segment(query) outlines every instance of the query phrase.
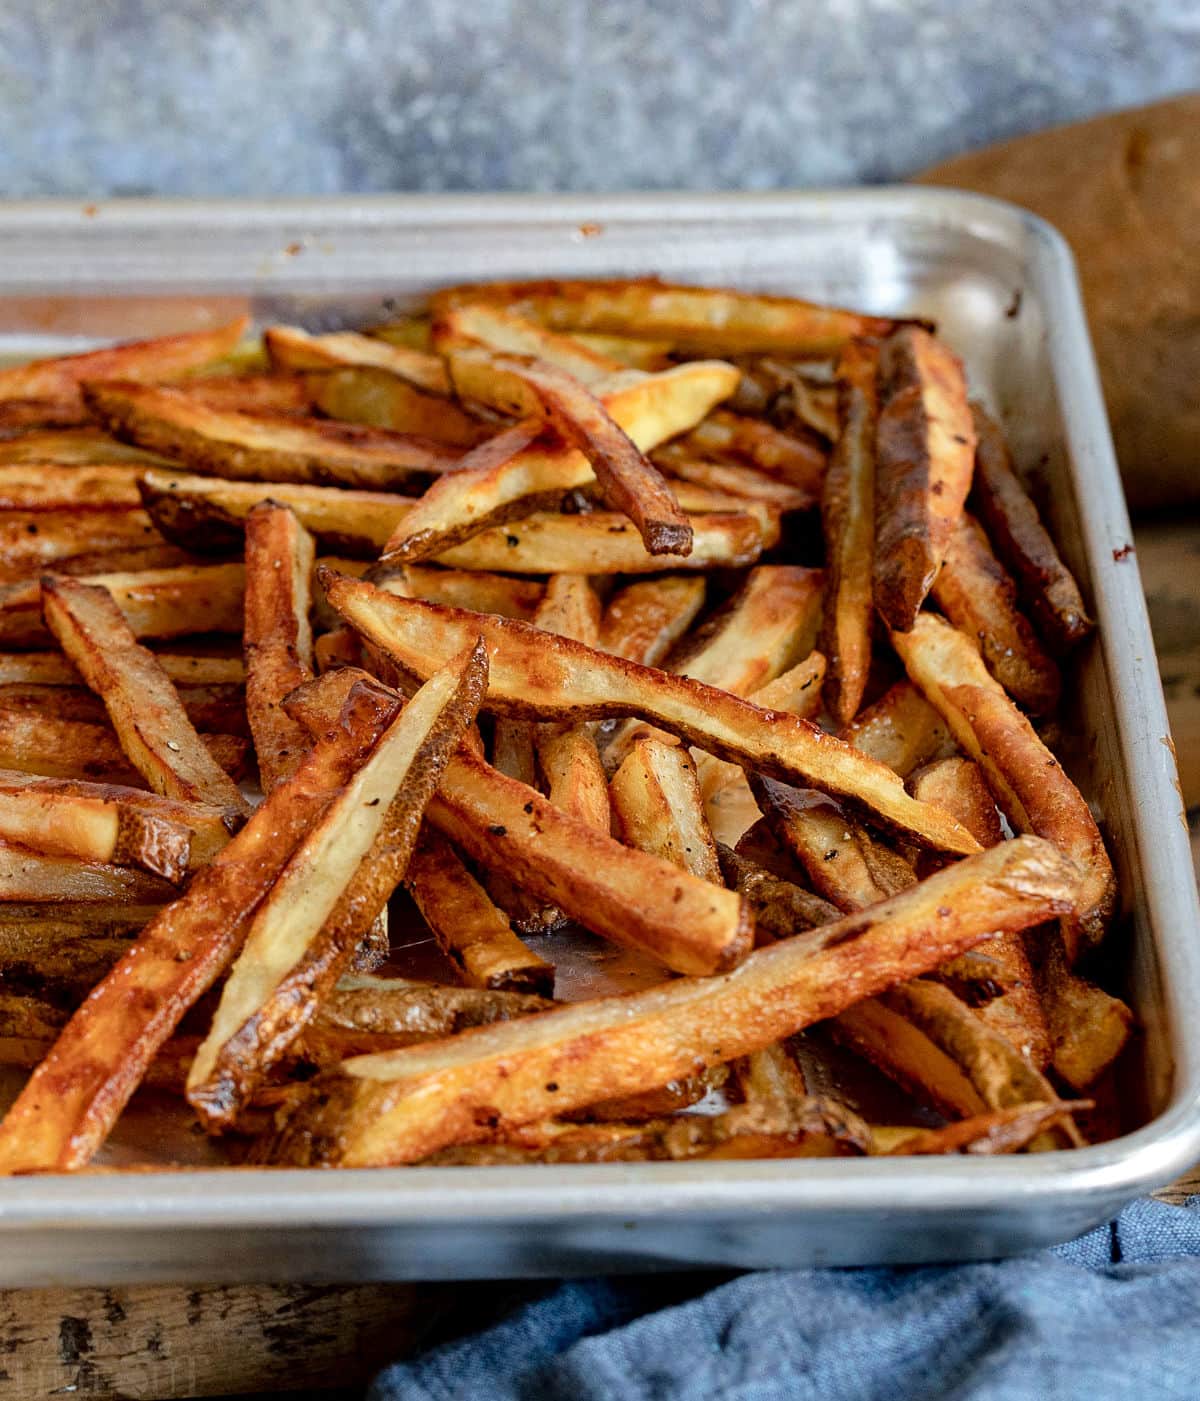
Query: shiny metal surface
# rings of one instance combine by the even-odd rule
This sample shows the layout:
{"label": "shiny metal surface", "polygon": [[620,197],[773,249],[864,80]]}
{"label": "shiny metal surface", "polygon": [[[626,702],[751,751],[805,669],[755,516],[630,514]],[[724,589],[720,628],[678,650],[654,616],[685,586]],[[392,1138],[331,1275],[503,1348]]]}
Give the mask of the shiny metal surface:
{"label": "shiny metal surface", "polygon": [[899,189],[787,196],[396,199],[248,204],[11,205],[0,210],[0,353],[47,353],[103,336],[176,329],[246,305],[261,319],[295,318],[312,328],[361,323],[431,284],[488,276],[648,273],[798,293],[878,311],[931,315],[967,362],[973,386],[1004,418],[1018,460],[1041,486],[1060,545],[1080,576],[1101,628],[1082,665],[1064,727],[1073,734],[1072,771],[1097,810],[1117,864],[1125,903],[1113,950],[1143,1029],[1127,1092],[1144,1128],[1079,1152],[996,1159],[818,1160],[347,1172],[190,1169],[0,1181],[0,1285],[196,1280],[419,1278],[556,1274],[619,1269],[901,1262],[1005,1254],[1065,1238],[1098,1222],[1131,1196],[1170,1179],[1200,1156],[1200,920],[1173,755],[1131,538],[1070,256],[1055,232],[1014,208],[945,191]]}

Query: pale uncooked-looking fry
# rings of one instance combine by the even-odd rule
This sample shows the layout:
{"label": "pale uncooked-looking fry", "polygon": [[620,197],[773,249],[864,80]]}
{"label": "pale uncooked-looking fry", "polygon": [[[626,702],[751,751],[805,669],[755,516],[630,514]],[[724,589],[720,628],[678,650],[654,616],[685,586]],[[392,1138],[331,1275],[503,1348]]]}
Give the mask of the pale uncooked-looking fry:
{"label": "pale uncooked-looking fry", "polygon": [[149,382],[167,380],[183,375],[228,354],[235,348],[247,329],[248,319],[244,317],[214,329],[121,344],[109,348],[55,358],[39,360],[0,370],[0,400],[46,397],[78,400],[80,385],[87,380],[119,378],[130,381]]}
{"label": "pale uncooked-looking fry", "polygon": [[84,391],[89,407],[114,435],[187,463],[193,470],[241,479],[328,483],[371,488],[422,486],[434,476],[453,467],[460,453],[428,440],[361,425],[283,415],[251,414],[212,408],[176,390],[116,381],[88,383]]}
{"label": "pale uncooked-looking fry", "polygon": [[427,677],[460,649],[455,643],[482,634],[493,653],[487,709],[519,717],[584,719],[636,714],[709,752],[785,780],[819,788],[857,805],[878,821],[932,848],[958,854],[978,851],[978,843],[945,812],[910,799],[896,774],[808,722],[782,712],[764,710],[711,686],[616,658],[518,622],[390,596],[367,583],[322,571],[325,592],[337,610],[406,672]]}
{"label": "pale uncooked-looking fry", "polygon": [[247,517],[245,558],[246,576],[243,650],[246,676],[246,704],[264,793],[270,791],[295,772],[307,748],[308,734],[279,705],[285,695],[313,677],[310,582],[315,554],[314,541],[288,508],[269,501],[254,507]]}
{"label": "pale uncooked-looking fry", "polygon": [[454,400],[424,391],[389,370],[363,366],[307,372],[302,378],[313,405],[329,417],[425,438],[464,452],[493,434],[495,426],[470,416]]}
{"label": "pale uncooked-looking fry", "polygon": [[[116,783],[137,787],[145,780],[125,754],[113,729],[108,725],[59,719],[21,709],[0,707],[0,763],[2,767],[48,777]],[[230,734],[207,734],[200,739],[216,764],[237,781],[246,775],[248,744],[241,736]]]}
{"label": "pale uncooked-looking fry", "polygon": [[664,576],[627,585],[610,598],[602,616],[598,645],[600,650],[649,666],[657,666],[685,633],[703,606],[707,585],[702,577]]}
{"label": "pale uncooked-looking fry", "polygon": [[1029,622],[1017,608],[1015,585],[994,555],[979,524],[965,512],[953,529],[943,563],[932,588],[932,597],[943,614],[978,645],[988,670],[1022,708],[1033,715],[1044,715],[1054,710],[1060,693],[1060,670],[1044,650]]}
{"label": "pale uncooked-looking fry", "polygon": [[875,433],[877,413],[876,379],[879,349],[872,343],[852,342],[839,358],[838,413],[839,431],[824,482],[821,506],[826,568],[823,620],[819,644],[829,663],[824,690],[831,714],[840,725],[849,725],[860,709],[871,663],[871,626],[873,618],[872,571],[875,528]]}
{"label": "pale uncooked-looking fry", "polygon": [[[627,847],[562,811],[533,789],[498,772],[466,744],[450,762],[427,812],[431,822],[476,862],[506,874],[535,895],[558,906],[575,921],[614,942],[643,951],[679,972],[709,973],[735,965],[750,947],[753,931],[746,909],[735,894],[711,885],[642,852]],[[313,730],[323,725],[349,681],[344,673],[333,673],[289,696],[288,707]]]}
{"label": "pale uncooked-looking fry", "polygon": [[908,631],[934,581],[969,490],[974,462],[975,436],[961,364],[946,347],[918,327],[904,327],[885,340],[880,357],[881,403],[876,433],[876,533],[873,572],[874,602],[885,621],[895,631]]}
{"label": "pale uncooked-looking fry", "polygon": [[444,364],[438,356],[353,332],[343,332],[312,335],[298,327],[275,324],[265,330],[263,336],[264,347],[274,364],[289,370],[318,370],[342,367],[371,367],[388,372],[409,382],[427,393],[448,396],[451,391]]}
{"label": "pale uncooked-looking fry", "polygon": [[494,302],[557,331],[580,331],[661,340],[691,352],[723,354],[773,352],[802,356],[835,353],[849,337],[886,334],[895,322],[791,298],[724,289],[667,283],[655,278],[575,281],[551,280],[471,284],[439,290],[433,300],[435,318],[444,310],[467,302]]}
{"label": "pale uncooked-looking fry", "polygon": [[975,403],[972,407],[977,440],[972,502],[995,550],[1016,579],[1020,594],[1047,640],[1063,651],[1079,643],[1093,628],[1074,577],[1063,562],[1034,505],[1015,472],[1000,426]]}
{"label": "pale uncooked-looking fry", "polygon": [[995,928],[1022,928],[1070,905],[1078,873],[1070,860],[1039,839],[1022,838],[999,846],[949,868],[876,909],[755,952],[735,971],[719,978],[683,979],[627,996],[593,1000],[428,1046],[345,1062],[338,1073],[318,1079],[285,1123],[274,1147],[277,1160],[362,1166],[415,1161],[451,1144],[473,1142],[616,1093],[632,1093],[703,1065],[754,1052],[961,951]]}
{"label": "pale uncooked-looking fry", "polygon": [[67,1170],[85,1165],[103,1142],[151,1062],[187,1010],[229,965],[256,909],[303,838],[345,785],[396,712],[396,702],[380,695],[377,688],[359,687],[348,699],[338,722],[316,741],[297,775],[265,800],[236,837],[195,877],[186,893],[163,910],[73,1016],[0,1125],[0,1173]]}
{"label": "pale uncooked-looking fry", "polygon": [[267,1073],[290,1046],[349,963],[357,947],[405,873],[425,809],[451,753],[474,718],[487,681],[487,653],[480,643],[424,683],[380,737],[371,753],[298,847],[252,918],[226,982],[208,1034],[196,1054],[187,1081],[188,1100],[209,1128],[229,1128]]}
{"label": "pale uncooked-looking fry", "polygon": [[189,872],[207,863],[230,838],[230,823],[221,809],[183,802],[125,787],[46,778],[0,769],[0,838],[43,854],[68,856],[83,860],[139,867],[178,883]]}
{"label": "pale uncooked-looking fry", "polygon": [[[389,541],[383,557],[410,561],[440,552],[445,545],[459,542],[499,520],[511,519],[525,501],[593,485],[597,479],[585,455],[560,441],[538,440],[503,461],[492,458],[468,474],[458,471],[449,479],[430,488]],[[699,362],[649,376],[640,376],[601,397],[604,409],[618,427],[644,452],[696,423],[736,386],[738,371],[728,364]]]}
{"label": "pale uncooked-looking fry", "polygon": [[245,798],[204,746],[182,707],[177,691],[151,652],[139,644],[107,589],[72,580],[49,579],[42,584],[45,621],[90,687],[102,698],[126,755],[155,791],[169,797],[212,805],[243,817],[251,810]]}
{"label": "pale uncooked-looking fry", "polygon": [[715,843],[705,815],[694,762],[686,747],[649,737],[636,740],[610,782],[609,793],[619,833],[625,842],[691,872],[702,879],[719,884],[721,876]]}
{"label": "pale uncooked-looking fry", "polygon": [[1101,938],[1115,904],[1115,882],[1112,865],[1095,820],[1084,798],[1027,720],[988,671],[973,644],[947,622],[930,614],[921,614],[910,633],[893,633],[893,643],[911,677],[948,724],[964,751],[979,764],[1001,808],[1016,830],[1045,836],[1078,862],[1087,873],[1074,918],[1066,927],[1073,959],[1078,935],[1094,942]]}
{"label": "pale uncooked-looking fry", "polygon": [[553,995],[554,966],[537,956],[512,931],[506,918],[488,897],[446,839],[434,831],[426,831],[410,860],[404,883],[444,953],[457,966],[464,982],[471,987]]}

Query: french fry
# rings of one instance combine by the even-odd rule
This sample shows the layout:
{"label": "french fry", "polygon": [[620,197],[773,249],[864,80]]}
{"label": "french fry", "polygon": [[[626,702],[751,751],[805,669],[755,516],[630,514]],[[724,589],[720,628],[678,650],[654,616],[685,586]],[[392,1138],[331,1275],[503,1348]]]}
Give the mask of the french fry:
{"label": "french fry", "polygon": [[806,494],[813,504],[819,499],[827,466],[826,453],[821,446],[797,435],[786,433],[761,420],[744,417],[725,410],[716,410],[679,441],[679,445],[694,456],[742,466]]}
{"label": "french fry", "polygon": [[835,921],[841,912],[829,902],[770,871],[749,856],[718,842],[717,850],[722,873],[728,885],[746,898],[754,911],[758,929],[776,938],[787,938],[797,932]]}
{"label": "french fry", "polygon": [[133,465],[139,467],[171,465],[168,460],[159,455],[120,441],[95,426],[70,429],[28,432],[7,441],[0,441],[0,465],[16,465],[32,463],[71,466]]}
{"label": "french fry", "polygon": [[881,616],[894,631],[908,632],[936,577],[970,487],[974,460],[975,436],[961,364],[949,350],[920,328],[904,327],[885,340],[880,357],[881,403],[876,433],[876,533],[873,572],[873,597]]}
{"label": "french fry", "polygon": [[705,815],[694,763],[686,748],[651,738],[636,740],[612,779],[608,789],[619,834],[626,843],[660,858],[716,885],[722,882],[715,843]]}
{"label": "french fry", "polygon": [[543,281],[475,284],[441,290],[433,299],[434,317],[461,303],[493,302],[557,331],[588,332],[660,340],[692,353],[731,354],[770,352],[800,356],[834,353],[852,336],[887,334],[894,322],[786,297],[775,297],[722,289],[671,284],[650,278],[637,280]]}
{"label": "french fry", "polygon": [[978,440],[971,501],[997,554],[1015,577],[1020,595],[1046,639],[1062,652],[1078,644],[1093,628],[1077,584],[1043,526],[1035,506],[1014,471],[1004,436],[998,425],[977,403],[971,406]]}
{"label": "french fry", "polygon": [[[82,676],[60,652],[23,652],[19,653],[0,653],[0,686],[21,684],[60,687],[82,686]],[[245,678],[241,659],[201,655],[175,654],[158,652],[158,660],[172,681],[178,685],[203,686],[240,685]]]}
{"label": "french fry", "polygon": [[345,332],[311,335],[298,327],[283,325],[267,327],[263,336],[264,346],[274,365],[292,371],[366,367],[385,371],[408,382],[426,393],[448,397],[451,391],[444,364],[438,356],[354,332]]}
{"label": "french fry", "polygon": [[603,614],[597,646],[600,650],[649,666],[657,666],[685,633],[703,606],[706,590],[705,580],[694,576],[663,576],[626,585],[610,598]]}
{"label": "french fry", "polygon": [[718,492],[735,500],[744,499],[759,501],[785,511],[803,511],[816,504],[816,497],[810,489],[778,481],[753,468],[737,463],[714,461],[698,456],[684,442],[664,444],[651,454],[651,459],[666,475],[674,480],[674,489],[681,506],[685,504],[686,487],[690,486]]}
{"label": "french fry", "polygon": [[215,329],[124,344],[85,353],[35,361],[0,370],[0,399],[57,398],[78,401],[81,384],[89,380],[118,378],[134,382],[156,382],[180,377],[230,353],[248,329],[246,317]]}
{"label": "french fry", "polygon": [[[0,977],[13,994],[35,988],[37,1000],[52,999],[61,1006],[78,1005],[128,949],[141,929],[158,914],[163,902],[131,904],[120,901],[65,901],[52,904],[17,904],[7,901],[0,910]],[[67,1020],[70,1012],[64,1009],[55,1028],[55,1034]]]}
{"label": "french fry", "polygon": [[[107,715],[102,701],[82,685],[66,686],[24,685],[15,683],[0,683],[0,710],[23,710],[46,718],[81,721],[91,724],[106,724]],[[248,735],[243,687],[224,684],[220,686],[182,686],[178,688],[181,701],[190,720],[197,730]]]}
{"label": "french fry", "polygon": [[469,987],[553,995],[554,966],[537,956],[511,930],[507,921],[468,871],[450,844],[436,832],[426,831],[410,860],[404,883],[444,953],[456,966]]}
{"label": "french fry", "polygon": [[215,410],[258,414],[304,416],[311,414],[313,405],[308,387],[303,377],[269,374],[200,376],[171,386],[193,402]]}
{"label": "french fry", "polygon": [[872,705],[863,710],[843,732],[846,741],[860,751],[885,764],[904,779],[920,767],[937,759],[952,756],[955,748],[950,731],[942,717],[910,681],[904,680],[895,684]]}
{"label": "french fry", "polygon": [[337,1073],[319,1078],[283,1126],[273,1149],[278,1161],[363,1166],[415,1161],[454,1143],[470,1143],[617,1093],[632,1093],[717,1061],[752,1053],[971,946],[996,928],[1020,928],[1070,906],[1078,874],[1070,860],[1039,839],[1022,838],[967,859],[867,913],[848,917],[809,935],[782,941],[753,953],[737,971],[720,979],[682,979],[623,997],[597,999],[426,1046],[345,1062]]}
{"label": "french fry", "polygon": [[1035,976],[1050,1040],[1050,1060],[1056,1074],[1075,1090],[1082,1090],[1093,1084],[1110,1068],[1126,1045],[1133,1030],[1134,1016],[1126,1004],[1070,970],[1058,930],[1038,930],[1031,940],[1036,946]]}
{"label": "french fry", "polygon": [[1031,625],[1016,606],[1016,586],[995,557],[981,528],[966,512],[952,531],[942,566],[933,585],[932,596],[944,615],[977,644],[988,670],[1022,708],[1033,715],[1046,715],[1056,708],[1061,685],[1058,668],[1044,650]]}
{"label": "french fry", "polygon": [[572,376],[581,385],[593,387],[629,366],[568,336],[560,335],[494,304],[482,303],[465,303],[442,311],[434,321],[432,329],[433,344],[443,356],[463,347],[480,346],[499,354],[532,358]]}
{"label": "french fry", "polygon": [[364,333],[392,344],[427,352],[431,350],[431,317],[424,309],[405,314],[380,325],[364,328]]}
{"label": "french fry", "polygon": [[1029,723],[989,673],[973,644],[944,620],[923,613],[909,633],[892,633],[893,643],[912,679],[942,716],[963,749],[980,766],[999,805],[1014,828],[1046,837],[1075,859],[1087,873],[1075,917],[1066,928],[1072,959],[1079,936],[1093,942],[1100,940],[1115,903],[1115,878],[1104,843],[1087,803]]}
{"label": "french fry", "polygon": [[840,725],[848,725],[859,712],[870,668],[873,611],[872,570],[875,530],[875,456],[877,347],[870,343],[852,342],[839,359],[837,440],[824,481],[821,505],[827,576],[819,646],[829,662],[824,691],[831,714]]}
{"label": "french fry", "polygon": [[428,676],[453,652],[453,643],[472,635],[483,635],[493,655],[487,709],[512,716],[576,720],[635,714],[708,751],[788,781],[816,787],[857,805],[878,821],[934,849],[960,854],[979,849],[973,837],[940,810],[911,800],[895,774],[807,722],[781,712],[764,711],[723,690],[607,655],[517,622],[390,596],[364,582],[326,573],[321,576],[326,594],[340,613],[406,672]]}
{"label": "french fry", "polygon": [[254,914],[227,979],[208,1034],[193,1059],[187,1082],[187,1098],[209,1129],[229,1128],[265,1075],[298,1036],[322,998],[346,969],[358,944],[404,876],[426,806],[450,757],[475,715],[487,683],[487,653],[479,643],[424,684],[382,734],[371,753],[299,846]]}
{"label": "french fry", "polygon": [[133,465],[66,466],[49,463],[21,463],[0,467],[0,510],[27,512],[61,510],[86,511],[141,508],[137,484],[139,469]]}
{"label": "french fry", "polygon": [[154,791],[168,797],[211,805],[238,816],[247,816],[250,807],[238,789],[205,748],[182,706],[177,692],[151,652],[139,645],[111,595],[104,588],[65,579],[43,580],[43,611],[48,626],[90,687],[103,699],[123,750]]}
{"label": "french fry", "polygon": [[[566,923],[566,916],[552,903],[539,899],[531,892],[521,887],[501,869],[486,869],[483,877],[488,893],[509,917],[513,928],[523,934],[544,933],[559,928]],[[496,718],[493,729],[492,764],[499,772],[535,789],[538,782],[534,722]]]}
{"label": "french fry", "polygon": [[1025,1103],[988,1111],[936,1129],[917,1129],[907,1128],[890,1130],[885,1138],[877,1128],[873,1135],[880,1146],[873,1151],[881,1151],[887,1155],[938,1155],[952,1153],[991,1155],[1021,1151],[1035,1139],[1070,1114],[1091,1107],[1089,1101],[1055,1101],[1047,1103]]}
{"label": "french fry", "polygon": [[39,431],[69,430],[89,424],[90,416],[78,393],[70,396],[0,399],[0,433],[6,436],[28,430]]}
{"label": "french fry", "polygon": [[572,332],[570,337],[572,341],[617,362],[624,367],[653,373],[670,367],[672,346],[668,340],[648,341],[633,337],[608,334]]}
{"label": "french fry", "polygon": [[85,398],[90,408],[113,435],[185,463],[194,471],[241,479],[322,483],[374,489],[421,486],[456,463],[458,452],[439,444],[362,425],[284,415],[250,414],[211,408],[177,390],[118,381],[96,382],[84,386]]}
{"label": "french fry", "polygon": [[[387,591],[435,602],[532,622],[545,592],[543,585],[536,581],[495,573],[420,566],[403,566],[397,575],[387,571],[374,581]],[[702,580],[688,580],[692,584],[703,590]]]}
{"label": "french fry", "polygon": [[313,405],[328,417],[428,439],[464,453],[490,436],[494,429],[465,412],[455,401],[437,394],[425,392],[388,370],[366,367],[310,372],[303,379]]}
{"label": "french fry", "polygon": [[62,855],[47,855],[4,841],[0,846],[0,912],[10,903],[57,905],[66,902],[123,902],[143,905],[164,904],[178,893],[169,881],[143,870],[112,864],[82,860]]}
{"label": "french fry", "polygon": [[[457,471],[429,489],[387,544],[383,558],[407,563],[441,553],[443,549],[525,509],[520,503],[591,486],[597,479],[587,456],[556,438],[538,438],[507,457],[496,451],[482,456],[478,467]],[[695,424],[736,386],[737,371],[727,364],[702,362],[639,378],[601,397],[605,412],[642,453]]]}
{"label": "french fry", "polygon": [[[193,880],[186,893],[163,910],[73,1016],[0,1125],[0,1173],[67,1170],[85,1165],[102,1143],[156,1055],[186,1012],[232,961],[258,904],[267,894],[299,844],[342,790],[396,712],[396,703],[380,695],[377,688],[360,687],[351,693],[338,722],[316,741],[296,776],[268,797],[234,839]],[[123,877],[152,878],[123,870]]]}
{"label": "french fry", "polygon": [[114,785],[93,785],[76,781],[43,778],[0,769],[0,838],[38,853],[125,866],[138,866],[175,883],[212,859],[230,837],[230,824],[221,809],[186,803]]}
{"label": "french fry", "polygon": [[35,576],[47,568],[55,568],[59,561],[85,555],[96,555],[119,550],[137,550],[163,544],[162,538],[145,512],[136,508],[116,507],[81,512],[68,508],[0,513],[0,582],[13,581]]}
{"label": "french fry", "polygon": [[[139,786],[144,776],[129,762],[111,726],[68,720],[61,720],[24,709],[0,707],[0,767],[56,778],[85,780]],[[246,776],[248,743],[242,737],[231,734],[208,734],[200,738],[214,761],[236,781]]]}
{"label": "french fry", "polygon": [[311,604],[310,582],[315,555],[313,539],[287,507],[265,501],[251,510],[246,520],[244,657],[246,677],[246,703],[264,793],[268,793],[295,772],[307,748],[308,735],[279,705],[284,696],[314,676],[309,612]]}

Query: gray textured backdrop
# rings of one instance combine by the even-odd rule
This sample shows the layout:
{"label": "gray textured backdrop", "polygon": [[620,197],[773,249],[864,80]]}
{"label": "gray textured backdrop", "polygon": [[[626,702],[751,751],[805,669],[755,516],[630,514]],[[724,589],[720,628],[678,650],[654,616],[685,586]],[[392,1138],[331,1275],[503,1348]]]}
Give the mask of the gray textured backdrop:
{"label": "gray textured backdrop", "polygon": [[11,1],[0,9],[0,195],[253,194],[475,189],[758,188],[894,178],[950,153],[995,139],[1200,86],[1200,0],[640,0],[341,0],[177,0],[43,0],[20,6]]}

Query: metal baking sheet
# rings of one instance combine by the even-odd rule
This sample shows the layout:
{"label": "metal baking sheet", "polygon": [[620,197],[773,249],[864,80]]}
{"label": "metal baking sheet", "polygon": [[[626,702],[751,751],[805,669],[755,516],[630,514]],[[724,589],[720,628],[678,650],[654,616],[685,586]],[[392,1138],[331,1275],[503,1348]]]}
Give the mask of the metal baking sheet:
{"label": "metal baking sheet", "polygon": [[1093,804],[1115,856],[1124,903],[1112,953],[1142,1029],[1123,1084],[1134,1132],[1081,1151],[997,1159],[817,1160],[353,1171],[212,1169],[202,1135],[183,1142],[166,1105],[123,1122],[107,1161],[137,1161],[170,1140],[172,1155],[194,1165],[175,1171],[0,1180],[0,1284],[490,1277],[658,1268],[909,1262],[1006,1254],[1065,1238],[1100,1221],[1131,1196],[1170,1179],[1200,1156],[1200,917],[1175,766],[1129,527],[1070,255],[1051,228],[1015,208],[977,197],[925,188],[767,196],[394,198],[274,203],[35,203],[0,207],[0,355],[53,353],[107,338],[190,328],[248,309],[260,322],[287,318],[314,329],[361,324],[405,305],[431,285],[482,277],[645,274],[795,293],[881,313],[930,315],[966,361],[973,387],[1001,416],[1099,621],[1099,640],[1087,650],[1066,715],[1075,776]]}

